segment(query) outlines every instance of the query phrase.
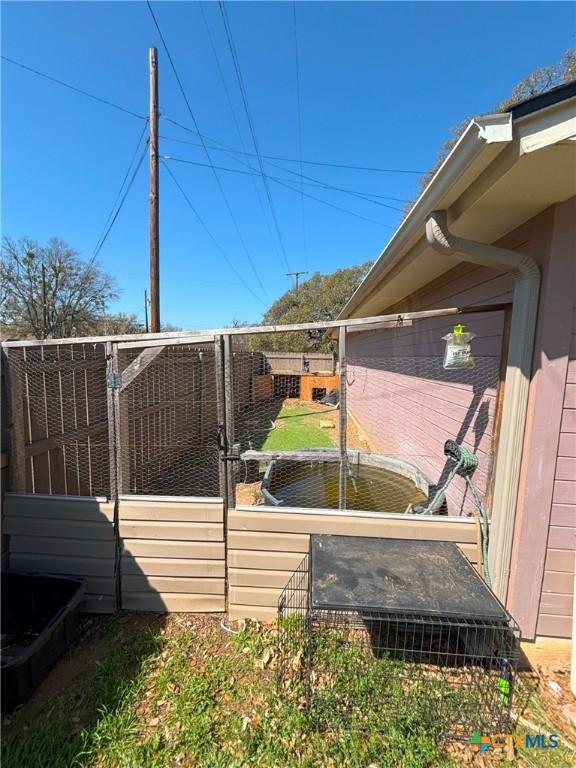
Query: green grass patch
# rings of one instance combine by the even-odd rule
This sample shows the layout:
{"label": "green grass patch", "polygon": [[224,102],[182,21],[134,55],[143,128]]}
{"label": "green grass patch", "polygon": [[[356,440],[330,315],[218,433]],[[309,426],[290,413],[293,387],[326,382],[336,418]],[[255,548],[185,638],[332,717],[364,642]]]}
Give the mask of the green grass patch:
{"label": "green grass patch", "polygon": [[[448,768],[462,764],[452,751],[437,745],[424,698],[417,702],[404,700],[402,687],[387,687],[404,713],[402,718],[391,717],[385,699],[381,702],[386,724],[385,733],[369,728],[357,731],[322,728],[304,708],[302,684],[297,682],[279,695],[276,686],[275,662],[276,640],[273,629],[252,625],[232,637],[220,628],[218,617],[167,616],[164,628],[158,617],[150,617],[150,628],[124,614],[102,632],[108,649],[100,664],[96,665],[87,653],[80,677],[27,718],[25,710],[9,717],[3,727],[2,768],[278,768]],[[357,668],[356,690],[363,686],[369,698],[377,681],[365,672],[355,649],[327,648],[339,665],[342,686],[349,686],[351,666]],[[574,764],[572,755],[563,746],[552,755],[531,755],[529,764],[521,754],[516,765],[566,766]],[[378,674],[394,675],[397,663],[381,667]],[[84,653],[81,643],[74,653]],[[500,758],[494,765],[504,765]]]}
{"label": "green grass patch", "polygon": [[312,410],[304,406],[295,406],[293,407],[283,407],[275,421],[276,428],[271,430],[263,444],[261,450],[276,451],[286,451],[310,448],[324,447],[328,448],[336,446],[336,442],[331,434],[332,430],[320,428],[317,424],[318,420],[322,418],[322,412]]}

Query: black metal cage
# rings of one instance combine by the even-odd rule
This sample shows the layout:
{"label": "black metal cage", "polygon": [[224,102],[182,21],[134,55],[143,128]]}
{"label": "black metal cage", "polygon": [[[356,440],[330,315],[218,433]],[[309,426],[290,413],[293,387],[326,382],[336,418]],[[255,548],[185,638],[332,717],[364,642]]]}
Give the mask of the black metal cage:
{"label": "black metal cage", "polygon": [[488,618],[442,615],[435,613],[390,610],[384,605],[379,608],[322,607],[314,595],[315,570],[311,565],[311,555],[306,555],[280,597],[278,607],[278,685],[283,695],[295,695],[300,698],[319,728],[347,728],[386,732],[401,723],[407,729],[424,729],[442,740],[465,740],[475,732],[489,734],[510,732],[512,725],[512,704],[519,651],[519,630],[504,608],[500,617]]}

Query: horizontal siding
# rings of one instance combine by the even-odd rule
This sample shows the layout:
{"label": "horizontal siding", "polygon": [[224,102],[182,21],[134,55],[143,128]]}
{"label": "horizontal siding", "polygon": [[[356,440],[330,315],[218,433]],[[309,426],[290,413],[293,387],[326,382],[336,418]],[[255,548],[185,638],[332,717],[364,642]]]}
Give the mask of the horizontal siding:
{"label": "horizontal siding", "polygon": [[124,575],[195,577],[224,577],[224,571],[223,550],[220,560],[210,559],[193,559],[150,557],[133,557],[127,554],[123,559],[122,569]]}
{"label": "horizontal siding", "polygon": [[573,316],[573,331],[567,373],[555,472],[552,504],[537,628],[537,634],[561,637],[570,637],[572,632],[573,598],[576,543],[576,306]]}
{"label": "horizontal siding", "polygon": [[84,579],[87,586],[86,596],[81,609],[86,612],[109,613],[116,609],[115,547],[114,538],[114,505],[97,499],[66,497],[48,497],[6,494],[4,505],[4,531],[10,534],[10,566],[12,570],[73,576]]}
{"label": "horizontal siding", "polygon": [[211,501],[170,500],[162,499],[138,500],[122,498],[119,503],[119,527],[122,545],[121,568],[122,607],[130,610],[141,611],[199,612],[224,610],[225,580],[223,513],[223,502],[218,499]]}
{"label": "horizontal siding", "polygon": [[223,524],[164,522],[147,520],[137,521],[133,520],[127,521],[121,521],[119,529],[121,537],[131,539],[156,539],[182,541],[223,541]]}
{"label": "horizontal siding", "polygon": [[123,597],[123,609],[146,612],[192,612],[196,613],[209,612],[223,612],[225,608],[225,597],[208,594],[190,594],[156,593],[145,592],[141,593],[129,593]]}
{"label": "horizontal siding", "polygon": [[477,559],[476,532],[475,525],[465,520],[447,521],[415,518],[397,519],[356,515],[285,513],[269,510],[253,511],[231,510],[228,515],[229,527],[228,542],[229,618],[252,618],[264,621],[273,620],[276,616],[278,598],[294,572],[309,549],[309,535],[313,533],[446,540],[457,542],[464,553],[475,564]]}
{"label": "horizontal siding", "polygon": [[128,575],[124,575],[122,579],[122,588],[126,593],[137,592],[200,594],[211,594],[224,595],[224,580],[220,578],[199,578],[164,576]]}
{"label": "horizontal siding", "polygon": [[224,560],[224,542],[184,541],[161,540],[155,539],[124,539],[122,541],[122,551],[126,556],[133,557],[172,559],[201,559]]}
{"label": "horizontal siding", "polygon": [[223,519],[223,502],[207,503],[197,503],[170,501],[138,502],[122,500],[121,521],[128,521],[183,522],[206,522],[221,523]]}
{"label": "horizontal siding", "polygon": [[234,510],[229,512],[229,526],[231,530],[259,532],[301,533],[310,533],[345,535],[455,541],[470,543],[476,541],[476,532],[475,525],[467,521],[444,521],[416,517],[403,519],[380,517],[369,517],[346,515],[329,515],[270,512],[251,512]]}

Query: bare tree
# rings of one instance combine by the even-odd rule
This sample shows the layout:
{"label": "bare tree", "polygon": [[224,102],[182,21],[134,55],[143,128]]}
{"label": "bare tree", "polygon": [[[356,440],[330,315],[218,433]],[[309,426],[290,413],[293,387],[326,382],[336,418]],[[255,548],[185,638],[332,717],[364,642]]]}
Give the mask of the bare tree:
{"label": "bare tree", "polygon": [[89,333],[105,314],[107,303],[118,295],[113,278],[106,274],[95,261],[83,261],[75,250],[61,239],[53,238],[44,246],[28,238],[17,240],[5,237],[2,243],[0,267],[0,319],[5,337],[33,337],[37,338],[60,337]]}
{"label": "bare tree", "polygon": [[[509,110],[515,105],[525,100],[548,91],[553,88],[576,80],[576,48],[571,48],[566,51],[560,61],[549,66],[537,68],[515,86],[509,97],[505,99],[494,108],[493,112],[505,112]],[[450,131],[451,135],[439,148],[435,165],[419,178],[417,198],[428,185],[445,159],[450,153],[473,117],[468,116],[461,121],[458,126],[452,127]],[[403,214],[407,215],[413,207],[415,200],[405,204]]]}

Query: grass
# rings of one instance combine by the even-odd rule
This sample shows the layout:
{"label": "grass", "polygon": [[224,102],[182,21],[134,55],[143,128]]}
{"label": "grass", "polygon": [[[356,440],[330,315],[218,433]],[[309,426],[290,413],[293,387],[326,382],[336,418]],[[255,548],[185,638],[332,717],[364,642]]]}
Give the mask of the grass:
{"label": "grass", "polygon": [[[435,744],[433,725],[427,721],[426,701],[403,703],[403,690],[391,688],[395,706],[404,707],[404,718],[388,720],[386,733],[317,729],[314,719],[304,711],[301,687],[297,684],[278,696],[275,679],[275,637],[272,629],[253,625],[232,636],[220,629],[218,617],[169,616],[164,625],[151,616],[149,629],[129,616],[121,615],[101,629],[107,651],[100,664],[94,664],[81,645],[74,651],[85,662],[76,680],[30,715],[25,709],[4,722],[2,768],[190,768],[398,768],[446,768],[463,764],[459,758],[470,751],[465,747],[458,755]],[[541,762],[525,762],[522,755],[517,764],[553,768],[575,764],[565,747],[529,756]],[[363,684],[371,686],[368,676]]]}
{"label": "grass", "polygon": [[334,430],[324,429],[317,425],[318,420],[322,417],[322,413],[303,406],[283,406],[275,422],[276,427],[268,435],[264,442],[261,450],[276,451],[285,451],[309,448],[324,447],[332,447],[336,444],[332,437],[329,433]]}

